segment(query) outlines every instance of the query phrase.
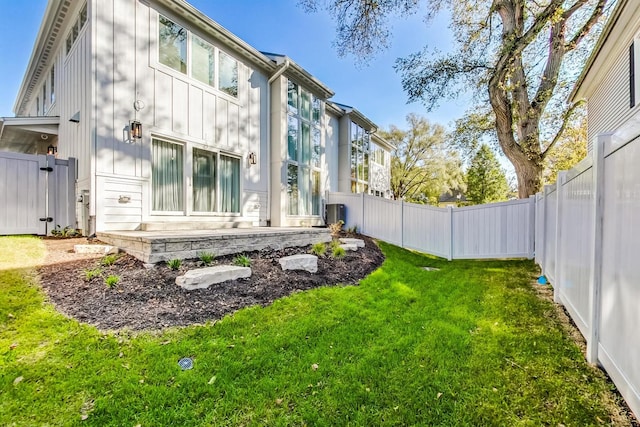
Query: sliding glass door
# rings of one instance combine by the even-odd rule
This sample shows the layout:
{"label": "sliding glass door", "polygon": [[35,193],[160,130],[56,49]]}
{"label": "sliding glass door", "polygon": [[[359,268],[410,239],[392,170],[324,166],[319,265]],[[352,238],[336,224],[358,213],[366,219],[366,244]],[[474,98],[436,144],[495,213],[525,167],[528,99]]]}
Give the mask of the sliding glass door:
{"label": "sliding glass door", "polygon": [[182,145],[154,139],[152,142],[152,208],[154,211],[177,212],[184,211],[184,197],[183,193],[184,189],[183,182],[184,177],[183,166],[183,147]]}

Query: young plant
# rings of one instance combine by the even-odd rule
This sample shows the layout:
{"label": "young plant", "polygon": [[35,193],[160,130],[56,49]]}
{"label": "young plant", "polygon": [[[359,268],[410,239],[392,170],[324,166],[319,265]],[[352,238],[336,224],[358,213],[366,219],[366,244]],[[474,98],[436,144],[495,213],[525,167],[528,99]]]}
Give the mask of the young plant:
{"label": "young plant", "polygon": [[176,259],[172,259],[168,261],[167,260],[167,265],[170,269],[174,270],[178,270],[180,268],[182,264],[182,260],[177,258]]}
{"label": "young plant", "polygon": [[339,235],[342,230],[343,224],[344,226],[344,221],[340,220],[338,222],[331,224],[327,225],[331,233],[334,237]]}
{"label": "young plant", "polygon": [[323,256],[326,252],[326,247],[325,243],[321,242],[320,242],[313,245],[310,252],[314,255],[319,256]]}
{"label": "young plant", "polygon": [[354,226],[347,229],[347,233],[351,235],[354,235],[358,233],[358,229],[357,226],[354,225]]}
{"label": "young plant", "polygon": [[116,262],[118,258],[118,254],[110,254],[103,257],[100,262],[102,266],[107,266],[105,267],[112,266]]}
{"label": "young plant", "polygon": [[120,277],[117,275],[110,275],[106,278],[105,279],[105,284],[108,288],[112,288],[116,286],[119,282],[120,281]]}
{"label": "young plant", "polygon": [[342,258],[346,256],[346,252],[345,249],[339,246],[337,246],[332,249],[332,256],[337,259],[338,259]]}
{"label": "young plant", "polygon": [[330,243],[330,247],[331,251],[336,250],[334,249],[340,247],[341,243],[338,239],[333,239]]}
{"label": "young plant", "polygon": [[199,254],[199,258],[203,264],[208,265],[210,265],[215,258],[215,254],[208,252],[203,252]]}
{"label": "young plant", "polygon": [[84,272],[84,276],[86,281],[91,281],[93,278],[100,277],[102,273],[102,269],[99,267],[95,267],[97,268],[89,269],[85,269]]}
{"label": "young plant", "polygon": [[236,256],[233,261],[234,264],[238,266],[246,267],[250,267],[251,261],[251,259],[247,256],[245,254],[241,254],[241,255]]}

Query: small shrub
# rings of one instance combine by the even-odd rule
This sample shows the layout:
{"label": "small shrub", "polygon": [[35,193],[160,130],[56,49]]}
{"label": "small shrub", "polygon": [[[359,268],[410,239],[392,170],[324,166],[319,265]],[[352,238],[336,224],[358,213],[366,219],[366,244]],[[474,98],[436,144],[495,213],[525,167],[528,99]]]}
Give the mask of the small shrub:
{"label": "small shrub", "polygon": [[321,242],[320,242],[313,245],[310,252],[314,255],[319,256],[323,256],[326,252],[326,247],[325,243]]}
{"label": "small shrub", "polygon": [[335,248],[340,247],[341,243],[338,239],[333,239],[330,244],[330,248],[332,252]]}
{"label": "small shrub", "polygon": [[116,286],[119,282],[120,281],[120,277],[117,275],[110,275],[106,278],[105,279],[105,284],[108,288],[112,288]]}
{"label": "small shrub", "polygon": [[358,229],[357,226],[354,226],[347,229],[347,234],[354,235],[358,233]]}
{"label": "small shrub", "polygon": [[233,261],[234,264],[238,266],[246,267],[250,267],[251,261],[251,259],[247,256],[245,254],[241,254],[241,255],[236,256]]}
{"label": "small shrub", "polygon": [[112,266],[117,260],[119,256],[116,254],[110,254],[103,257],[100,262],[102,266]]}
{"label": "small shrub", "polygon": [[346,252],[345,249],[339,246],[332,248],[332,256],[337,259],[342,258],[346,256]]}
{"label": "small shrub", "polygon": [[97,267],[93,269],[85,269],[84,272],[85,280],[90,282],[93,278],[100,277],[102,273],[102,269],[98,267]]}
{"label": "small shrub", "polygon": [[60,225],[56,225],[56,227],[51,232],[52,235],[58,237],[66,238],[71,237],[75,237],[79,235],[78,231],[70,226],[66,226],[62,229]]}
{"label": "small shrub", "polygon": [[344,226],[344,221],[340,220],[338,222],[331,224],[327,225],[333,237],[334,236],[338,236],[342,230],[343,224]]}
{"label": "small shrub", "polygon": [[210,265],[215,258],[215,254],[208,252],[203,252],[199,254],[199,258],[203,264],[208,265]]}
{"label": "small shrub", "polygon": [[177,270],[181,267],[182,263],[182,260],[177,258],[176,259],[172,259],[166,262],[168,267],[173,270]]}

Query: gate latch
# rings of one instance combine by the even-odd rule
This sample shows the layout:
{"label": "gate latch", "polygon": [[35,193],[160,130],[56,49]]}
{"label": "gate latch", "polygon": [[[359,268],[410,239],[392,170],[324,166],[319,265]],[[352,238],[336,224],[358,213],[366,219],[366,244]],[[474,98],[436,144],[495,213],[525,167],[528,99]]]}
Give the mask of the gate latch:
{"label": "gate latch", "polygon": [[53,170],[53,168],[51,167],[40,167],[40,170],[50,172],[54,171]]}
{"label": "gate latch", "polygon": [[45,222],[45,221],[48,222],[52,222],[53,220],[53,218],[51,217],[46,217],[42,218],[39,218],[40,221]]}

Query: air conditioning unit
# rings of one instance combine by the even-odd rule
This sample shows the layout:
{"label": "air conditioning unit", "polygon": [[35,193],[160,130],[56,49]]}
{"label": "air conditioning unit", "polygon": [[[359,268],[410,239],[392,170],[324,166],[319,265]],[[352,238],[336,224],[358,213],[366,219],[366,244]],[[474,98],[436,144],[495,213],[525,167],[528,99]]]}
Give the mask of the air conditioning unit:
{"label": "air conditioning unit", "polygon": [[327,224],[333,224],[339,221],[343,221],[343,223],[346,223],[346,208],[344,204],[326,204],[326,220]]}

